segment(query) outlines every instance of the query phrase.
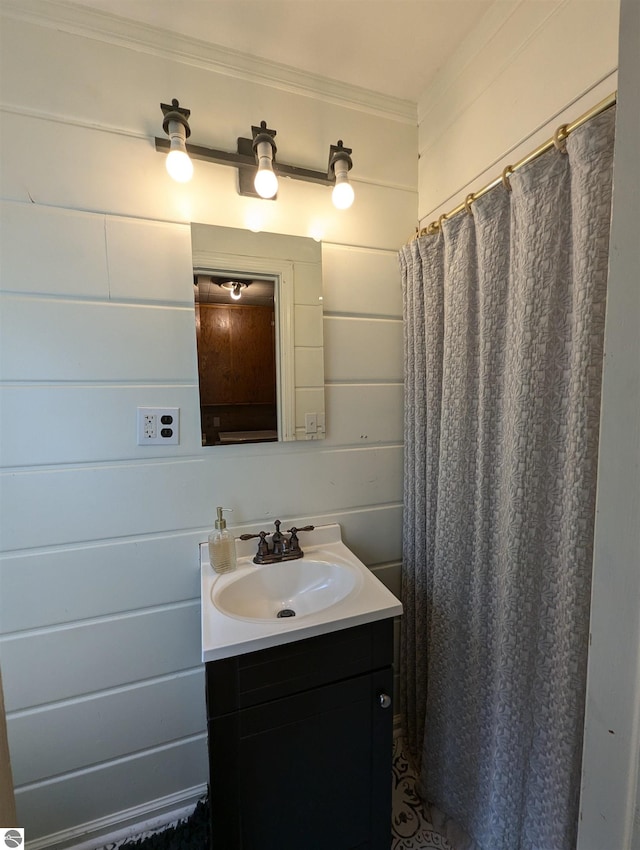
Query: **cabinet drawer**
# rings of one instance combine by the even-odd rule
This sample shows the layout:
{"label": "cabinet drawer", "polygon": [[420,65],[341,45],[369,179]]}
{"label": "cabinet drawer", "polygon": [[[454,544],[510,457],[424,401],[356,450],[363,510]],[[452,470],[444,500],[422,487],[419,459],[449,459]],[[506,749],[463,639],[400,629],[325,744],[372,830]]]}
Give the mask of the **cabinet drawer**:
{"label": "cabinet drawer", "polygon": [[253,706],[391,665],[393,660],[393,619],[387,619],[227,659],[207,663],[206,668],[208,718],[217,717],[236,710]]}

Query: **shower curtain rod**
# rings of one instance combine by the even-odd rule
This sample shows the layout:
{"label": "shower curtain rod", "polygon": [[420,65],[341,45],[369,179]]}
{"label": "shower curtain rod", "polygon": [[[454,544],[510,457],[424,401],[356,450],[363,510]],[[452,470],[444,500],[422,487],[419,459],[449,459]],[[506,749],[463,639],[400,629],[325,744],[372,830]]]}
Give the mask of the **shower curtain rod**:
{"label": "shower curtain rod", "polygon": [[570,123],[559,126],[552,138],[546,141],[513,165],[506,166],[503,170],[502,174],[476,192],[470,193],[462,203],[421,229],[416,228],[416,232],[409,241],[424,235],[431,235],[441,228],[442,222],[465,210],[471,215],[471,204],[492,189],[502,183],[509,192],[511,190],[508,176],[538,157],[554,146],[561,150],[568,135],[589,120],[617,103],[617,90],[605,98],[589,110]]}

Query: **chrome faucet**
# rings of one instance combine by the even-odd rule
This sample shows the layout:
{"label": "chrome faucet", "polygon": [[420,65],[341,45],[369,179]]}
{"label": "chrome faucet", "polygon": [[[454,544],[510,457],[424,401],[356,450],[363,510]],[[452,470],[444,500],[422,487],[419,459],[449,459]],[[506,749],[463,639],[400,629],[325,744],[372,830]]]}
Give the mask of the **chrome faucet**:
{"label": "chrome faucet", "polygon": [[[258,550],[252,561],[257,564],[268,564],[301,558],[305,555],[299,545],[298,532],[314,530],[314,525],[309,525],[299,528],[293,527],[285,532],[290,535],[288,539],[280,530],[281,521],[277,519],[274,523],[276,528],[275,532],[269,532],[261,531],[257,534],[246,534],[240,535],[239,540],[248,540],[259,537]],[[266,538],[271,536],[271,549]]]}

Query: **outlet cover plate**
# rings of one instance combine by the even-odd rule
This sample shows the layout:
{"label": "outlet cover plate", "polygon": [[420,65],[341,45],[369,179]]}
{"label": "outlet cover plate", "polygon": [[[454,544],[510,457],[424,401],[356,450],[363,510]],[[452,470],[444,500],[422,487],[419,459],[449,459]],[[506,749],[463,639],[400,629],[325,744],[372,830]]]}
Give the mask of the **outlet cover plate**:
{"label": "outlet cover plate", "polygon": [[179,445],[179,416],[180,408],[176,407],[157,408],[145,407],[137,407],[137,445]]}

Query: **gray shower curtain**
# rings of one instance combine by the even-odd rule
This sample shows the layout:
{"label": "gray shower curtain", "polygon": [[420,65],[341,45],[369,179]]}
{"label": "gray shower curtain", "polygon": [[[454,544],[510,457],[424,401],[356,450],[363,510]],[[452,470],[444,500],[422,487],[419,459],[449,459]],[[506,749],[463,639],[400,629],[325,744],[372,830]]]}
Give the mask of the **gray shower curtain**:
{"label": "gray shower curtain", "polygon": [[463,827],[482,850],[571,850],[575,843],[580,774],[588,631],[615,111],[610,108],[569,135],[564,154],[554,148],[510,176],[511,192],[500,186],[473,202],[472,214],[462,213],[443,223],[442,233],[418,238],[401,250],[405,330],[405,495],[403,557],[402,697],[408,744],[420,764],[423,795]]}

